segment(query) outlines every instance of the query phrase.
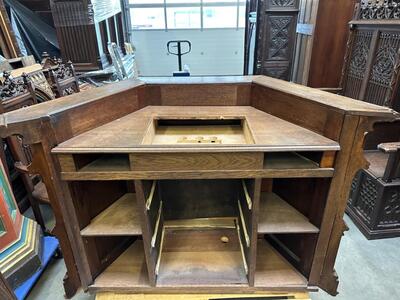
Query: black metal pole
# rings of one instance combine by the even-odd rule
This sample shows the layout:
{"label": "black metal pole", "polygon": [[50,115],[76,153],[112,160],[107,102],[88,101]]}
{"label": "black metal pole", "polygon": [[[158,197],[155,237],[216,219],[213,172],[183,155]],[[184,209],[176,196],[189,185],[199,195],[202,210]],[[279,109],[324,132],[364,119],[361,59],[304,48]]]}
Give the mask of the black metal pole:
{"label": "black metal pole", "polygon": [[178,52],[178,59],[179,71],[182,71],[182,57],[181,46],[181,42],[179,42],[181,41],[177,42]]}

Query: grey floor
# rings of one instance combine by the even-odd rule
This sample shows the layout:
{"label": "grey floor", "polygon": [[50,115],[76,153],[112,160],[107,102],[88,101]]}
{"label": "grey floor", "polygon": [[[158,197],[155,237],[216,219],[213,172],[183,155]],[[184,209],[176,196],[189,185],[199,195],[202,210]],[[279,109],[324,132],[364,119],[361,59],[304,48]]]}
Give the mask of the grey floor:
{"label": "grey floor", "polygon": [[[336,270],[339,275],[340,282],[339,287],[339,295],[335,297],[329,295],[322,291],[316,293],[312,293],[311,298],[315,300],[400,300],[400,238],[371,241],[365,239],[348,217],[344,217],[350,229],[343,238],[340,248],[336,265]],[[38,299],[39,300],[59,300],[63,299],[63,288],[62,284],[64,275],[66,270],[63,260],[53,260],[45,271],[29,296],[28,300]],[[73,300],[93,300],[94,296],[79,291]]]}

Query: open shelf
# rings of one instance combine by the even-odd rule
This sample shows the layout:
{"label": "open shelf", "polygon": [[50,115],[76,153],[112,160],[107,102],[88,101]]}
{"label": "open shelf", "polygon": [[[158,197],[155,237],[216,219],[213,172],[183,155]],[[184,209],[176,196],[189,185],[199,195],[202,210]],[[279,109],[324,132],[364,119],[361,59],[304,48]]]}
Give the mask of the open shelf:
{"label": "open shelf", "polygon": [[[122,172],[131,170],[130,169],[129,155],[118,154],[112,155],[114,154],[104,154],[95,159],[89,163],[79,168],[78,172],[92,173],[105,172]],[[78,156],[83,156],[83,154]]]}
{"label": "open shelf", "polygon": [[287,178],[310,177],[332,177],[334,173],[334,168],[321,168],[318,163],[296,152],[269,152],[264,154],[264,163],[263,167],[264,171],[264,177],[275,178]]}
{"label": "open shelf", "polygon": [[92,220],[90,224],[80,231],[83,236],[124,236],[141,235],[142,233],[140,221],[140,217],[137,210],[136,197],[134,193],[127,193],[107,208]]}
{"label": "open shelf", "polygon": [[278,288],[280,287],[288,289],[290,287],[306,288],[307,284],[307,279],[300,273],[287,261],[270,245],[263,239],[258,239],[257,244],[257,260],[255,278],[255,287],[272,288]]}
{"label": "open shelf", "polygon": [[228,228],[196,230],[183,228],[185,229],[165,229],[157,280],[157,287],[180,286],[209,286],[242,285],[247,286],[248,283],[244,261],[237,230]]}
{"label": "open shelf", "polygon": [[271,152],[272,153],[266,153],[264,161],[264,169],[318,169],[319,165],[315,162],[295,152],[279,152],[275,153]]}
{"label": "open shelf", "polygon": [[104,290],[119,290],[149,287],[146,263],[143,248],[143,243],[141,240],[137,240],[104,271],[96,278],[94,282],[89,288],[91,291]]}
{"label": "open shelf", "polygon": [[258,229],[258,234],[273,234],[296,233],[317,233],[320,231],[317,227],[310,223],[308,219],[293,207],[277,195],[273,193],[261,193]]}

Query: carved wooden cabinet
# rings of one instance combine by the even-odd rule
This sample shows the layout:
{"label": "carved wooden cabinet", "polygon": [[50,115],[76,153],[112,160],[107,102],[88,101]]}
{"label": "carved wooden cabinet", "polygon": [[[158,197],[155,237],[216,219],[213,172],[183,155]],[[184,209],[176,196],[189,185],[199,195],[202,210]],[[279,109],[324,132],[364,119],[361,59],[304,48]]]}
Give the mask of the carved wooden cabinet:
{"label": "carved wooden cabinet", "polygon": [[[395,0],[384,4],[381,0],[371,3],[364,3],[357,7],[355,18],[350,23],[350,32],[342,79],[342,94],[363,101],[393,108],[398,111],[400,110],[399,78],[400,64],[400,7]],[[366,150],[366,156],[370,164],[369,169],[364,169],[360,171],[354,180],[348,204],[347,213],[366,237],[371,239],[400,236],[400,212],[397,208],[400,204],[400,181],[396,172],[388,176],[384,176],[385,173],[398,168],[400,164],[398,160],[391,158],[392,154],[377,149],[380,143],[396,142],[400,140],[400,121],[392,124],[383,124],[372,134],[367,137]]]}
{"label": "carved wooden cabinet", "polygon": [[300,2],[299,0],[266,0],[264,1],[258,1],[257,34],[256,32],[256,59],[255,74],[271,76],[279,79],[290,80],[292,71],[296,40],[296,34],[297,20]]}
{"label": "carved wooden cabinet", "polygon": [[144,293],[156,293],[165,291],[237,293],[260,291],[306,291],[321,288],[335,295],[338,283],[334,265],[341,237],[345,227],[342,219],[352,178],[358,169],[365,166],[362,149],[365,132],[378,120],[392,120],[396,116],[390,109],[364,103],[275,79],[255,77],[187,78],[148,79],[144,82],[130,80],[73,95],[23,111],[7,113],[1,120],[0,132],[3,137],[19,133],[32,146],[34,158],[47,186],[58,224],[65,225],[67,237],[63,236],[62,243],[71,248],[82,288],[95,292],[102,291]]}

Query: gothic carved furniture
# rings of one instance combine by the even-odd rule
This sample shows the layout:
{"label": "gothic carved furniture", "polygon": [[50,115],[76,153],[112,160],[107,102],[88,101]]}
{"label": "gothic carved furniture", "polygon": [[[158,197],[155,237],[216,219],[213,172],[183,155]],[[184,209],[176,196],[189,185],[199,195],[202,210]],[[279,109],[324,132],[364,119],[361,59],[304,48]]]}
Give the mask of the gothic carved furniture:
{"label": "gothic carved furniture", "polygon": [[79,84],[77,76],[76,76],[74,67],[71,61],[68,61],[65,65],[61,59],[51,59],[48,55],[44,54],[43,59],[41,63],[42,64],[43,72],[46,77],[48,82],[57,98],[76,93],[80,92]]}
{"label": "gothic carved furniture", "polygon": [[111,62],[107,48],[108,42],[115,42],[124,51],[125,33],[124,23],[122,19],[122,14],[119,0],[79,0],[75,1],[63,0],[51,0],[51,8],[63,61],[73,61],[78,72],[93,71],[105,68]]}
{"label": "gothic carved furniture", "polygon": [[254,70],[255,74],[271,76],[279,79],[290,80],[292,72],[296,37],[296,30],[300,1],[298,0],[267,0],[265,1],[258,1],[258,5],[256,41],[255,65]]}
{"label": "gothic carved furniture", "polygon": [[[399,78],[400,64],[400,2],[396,1],[383,2],[374,1],[366,3],[362,3],[358,8],[354,20],[350,22],[350,34],[341,85],[341,93],[346,96],[372,103],[393,108],[398,111],[400,110]],[[400,126],[396,123],[382,126],[367,138],[366,149],[366,156],[370,164],[369,170],[360,171],[354,181],[348,205],[347,212],[351,218],[367,238],[372,239],[396,236],[400,236],[400,212],[395,209],[391,212],[390,207],[395,207],[400,198],[395,196],[399,193],[398,180],[383,177],[384,173],[395,167],[394,162],[388,163],[388,155],[377,150],[378,144],[384,142],[396,142],[400,140]]]}
{"label": "gothic carved furniture", "polygon": [[[44,220],[40,210],[39,203],[45,203],[49,204],[47,193],[44,185],[39,176],[35,175],[30,175],[27,171],[28,166],[32,164],[32,155],[30,147],[24,144],[21,137],[15,136],[6,138],[6,153],[2,156],[7,158],[10,179],[13,184],[14,193],[21,196],[20,202],[28,200],[32,208],[36,220],[40,225],[43,231],[46,230]],[[30,78],[24,72],[21,78],[10,78],[10,72],[4,72],[3,76],[4,80],[1,86],[1,98],[0,111],[3,113],[34,105],[38,103],[35,92],[35,88]],[[22,180],[23,186],[21,186],[19,179]]]}
{"label": "gothic carved furniture", "polygon": [[[0,121],[0,133],[3,137],[18,134],[32,147],[36,170],[43,176],[56,217],[56,230],[65,229],[59,236],[65,258],[64,248],[72,249],[73,266],[67,259],[68,281],[91,291],[154,292],[170,290],[189,291],[183,285],[194,283],[189,292],[204,292],[197,279],[206,284],[216,278],[206,290],[237,292],[271,289],[285,291],[321,288],[335,295],[338,282],[333,268],[344,226],[342,219],[352,178],[357,170],[366,165],[362,151],[364,135],[376,121],[394,119],[395,115],[392,110],[267,77],[224,77],[218,78],[185,78],[149,79],[145,82],[129,80],[68,96],[27,109],[23,114],[17,111],[6,113]],[[268,267],[275,263],[281,268],[278,273]],[[192,246],[201,250],[193,260]],[[202,267],[196,268],[197,259],[205,259]],[[194,125],[199,130],[193,135],[187,134]],[[181,276],[174,276],[175,267],[181,270]],[[177,261],[176,254],[182,254],[184,259]],[[192,265],[194,271],[182,272]],[[283,212],[274,215],[274,207]],[[188,241],[188,233],[197,236]],[[76,265],[78,273],[71,272]]]}

